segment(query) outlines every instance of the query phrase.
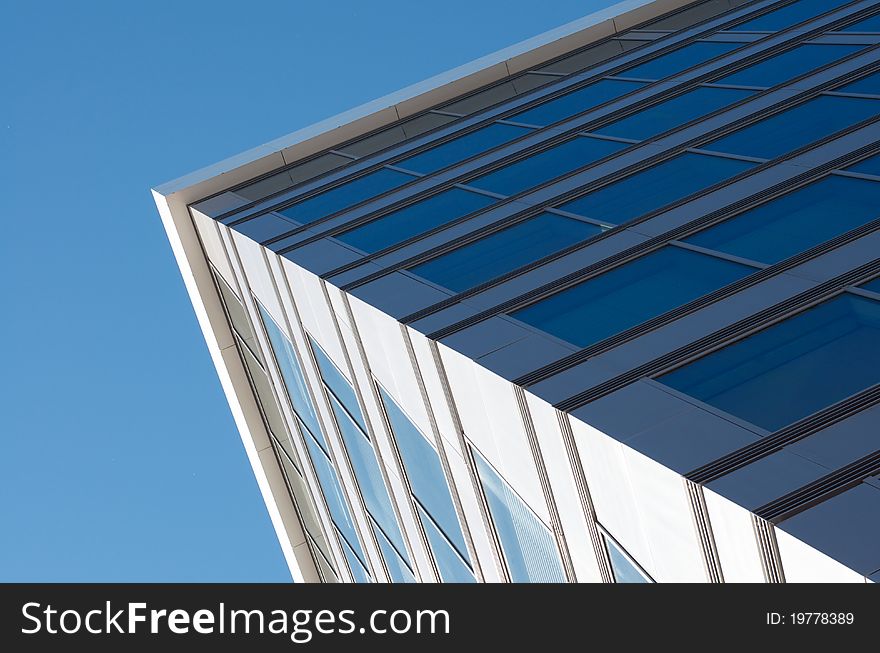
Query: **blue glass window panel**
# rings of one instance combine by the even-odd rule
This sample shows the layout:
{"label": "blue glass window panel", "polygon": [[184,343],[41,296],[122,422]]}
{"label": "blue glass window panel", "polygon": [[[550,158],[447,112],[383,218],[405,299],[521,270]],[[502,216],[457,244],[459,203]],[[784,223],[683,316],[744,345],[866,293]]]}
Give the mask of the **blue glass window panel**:
{"label": "blue glass window panel", "polygon": [[880,176],[880,155],[876,155],[847,168],[848,171],[857,172],[859,173]]}
{"label": "blue glass window panel", "polygon": [[354,229],[340,234],[336,238],[367,253],[373,253],[443,225],[495,203],[496,199],[457,188],[452,188],[388,214]]}
{"label": "blue glass window panel", "polygon": [[542,213],[537,216],[463,246],[427,262],[411,268],[411,272],[453,291],[460,292],[556,252],[570,245],[584,240],[602,231],[599,226],[549,213]]}
{"label": "blue glass window panel", "polygon": [[436,146],[423,152],[396,162],[397,166],[420,173],[429,174],[504,144],[531,132],[528,128],[502,124],[492,124]]}
{"label": "blue glass window panel", "polygon": [[771,159],[823,138],[864,120],[880,114],[880,101],[848,97],[820,96],[714,141],[703,148],[734,154]]}
{"label": "blue glass window panel", "polygon": [[369,573],[343,537],[342,544],[343,552],[347,560],[355,583],[372,583]]}
{"label": "blue glass window panel", "polygon": [[628,144],[586,137],[576,137],[551,148],[507,165],[507,166],[467,182],[467,184],[481,189],[505,195],[513,195],[588,165],[617,152],[628,146]]}
{"label": "blue glass window panel", "polygon": [[861,288],[877,293],[880,293],[880,277],[874,280],[861,285]]}
{"label": "blue glass window panel", "polygon": [[414,495],[457,547],[461,555],[467,558],[467,550],[438,453],[385,391],[380,388],[380,392],[393,433]]}
{"label": "blue glass window panel", "polygon": [[768,430],[774,431],[839,401],[880,381],[880,302],[849,294],[844,294],[777,324],[671,372],[658,379],[662,383],[717,408]]}
{"label": "blue glass window panel", "polygon": [[366,436],[337,401],[331,397],[331,406],[336,418],[359,487],[368,511],[383,530],[402,556],[405,549],[400,531],[374,450]]}
{"label": "blue glass window panel", "polygon": [[686,241],[700,246],[757,261],[772,264],[801,252],[870,221],[880,216],[880,183],[832,175],[757,207],[689,237]]}
{"label": "blue glass window panel", "polygon": [[415,583],[416,580],[412,572],[379,528],[372,524],[373,531],[386,564],[387,569],[392,582],[397,583]]}
{"label": "blue glass window panel", "polygon": [[604,537],[610,561],[615,582],[620,583],[648,583],[650,582],[638,569],[623,553],[610,538]]}
{"label": "blue glass window panel", "polygon": [[850,32],[859,32],[876,33],[880,32],[880,14],[877,14],[847,27],[843,27],[841,31]]}
{"label": "blue glass window panel", "polygon": [[367,429],[355,392],[351,384],[330,359],[319,345],[311,337],[309,338],[322,377],[324,382],[349,413],[353,416],[362,430],[366,433]]}
{"label": "blue glass window panel", "polygon": [[853,0],[797,0],[796,2],[758,17],[750,21],[731,28],[736,31],[775,31],[782,30],[815,17],[852,1]]}
{"label": "blue glass window panel", "polygon": [[477,469],[484,491],[492,520],[498,535],[512,582],[565,582],[565,578],[554,540],[549,530],[480,455],[474,452]]}
{"label": "blue glass window panel", "polygon": [[423,526],[443,583],[472,583],[476,582],[471,570],[459,556],[454,548],[423,510],[419,508],[419,517]]}
{"label": "blue glass window panel", "polygon": [[835,89],[835,91],[851,93],[856,93],[872,95],[880,95],[880,73],[875,73],[839,88]]}
{"label": "blue glass window panel", "polygon": [[702,87],[642,110],[634,114],[595,130],[595,133],[625,138],[646,139],[694,120],[753,95],[755,91]]}
{"label": "blue glass window panel", "polygon": [[576,115],[645,86],[645,82],[637,82],[617,80],[603,80],[508,117],[506,118],[510,120],[534,125],[545,126]]}
{"label": "blue glass window panel", "polygon": [[257,306],[282,377],[293,408],[299,418],[325,450],[329,449],[318,422],[314,407],[308,393],[305,380],[291,343],[282,332],[274,320],[258,302]]}
{"label": "blue glass window panel", "polygon": [[359,543],[356,530],[345,500],[339,479],[330,461],[315,440],[306,433],[304,439],[320,486],[333,522],[344,540],[348,541],[357,552],[357,556],[364,560],[364,555]]}
{"label": "blue glass window panel", "polygon": [[751,86],[771,87],[826,65],[864,48],[860,45],[812,45],[808,44],[797,47],[717,80],[712,80],[716,83]]}
{"label": "blue glass window panel", "polygon": [[713,42],[707,42],[699,41],[656,57],[644,63],[617,73],[618,76],[643,79],[658,80],[679,73],[685,70],[743,46],[743,43]]}
{"label": "blue glass window panel", "polygon": [[680,306],[754,272],[753,268],[673,246],[667,246],[512,313],[513,317],[575,345],[586,347]]}
{"label": "blue glass window panel", "polygon": [[232,228],[243,235],[257,242],[262,242],[270,239],[287,232],[297,227],[297,224],[271,213],[267,213],[242,222],[233,226]]}
{"label": "blue glass window panel", "polygon": [[412,176],[385,168],[375,171],[304,200],[277,212],[301,224],[308,224],[415,180]]}
{"label": "blue glass window panel", "polygon": [[755,165],[746,161],[689,153],[685,153],[587,194],[560,207],[569,212],[612,224],[620,224],[676,201],[733,177]]}

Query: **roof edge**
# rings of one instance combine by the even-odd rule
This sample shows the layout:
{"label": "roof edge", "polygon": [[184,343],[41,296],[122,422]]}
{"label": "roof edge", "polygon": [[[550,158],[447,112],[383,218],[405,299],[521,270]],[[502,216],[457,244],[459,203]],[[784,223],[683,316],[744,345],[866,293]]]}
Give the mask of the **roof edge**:
{"label": "roof edge", "polygon": [[187,203],[222,190],[393,122],[512,74],[523,71],[536,64],[627,29],[634,25],[692,2],[692,0],[625,0],[553,29],[358,106],[157,186],[151,190],[162,196],[180,195],[180,199]]}

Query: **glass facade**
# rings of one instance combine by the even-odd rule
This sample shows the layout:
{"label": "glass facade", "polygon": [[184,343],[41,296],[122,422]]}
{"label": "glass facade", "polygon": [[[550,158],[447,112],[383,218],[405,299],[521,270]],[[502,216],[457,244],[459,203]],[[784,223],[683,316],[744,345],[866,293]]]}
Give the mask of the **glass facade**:
{"label": "glass facade", "polygon": [[586,347],[668,311],[750,274],[754,270],[746,266],[677,247],[667,246],[655,252],[605,273],[513,313],[513,317],[579,346]]}
{"label": "glass facade", "polygon": [[614,224],[621,224],[731,178],[755,166],[752,162],[692,153],[685,153],[589,193],[576,200],[560,205],[560,209],[590,218]]}
{"label": "glass facade", "polygon": [[724,411],[770,431],[774,431],[880,382],[880,302],[849,294],[837,297],[661,377],[662,383]]}
{"label": "glass facade", "polygon": [[503,168],[471,180],[467,183],[477,188],[504,195],[514,195],[538,185],[579,169],[617,152],[626,147],[622,143],[586,137],[576,137],[546,150],[510,164]]}
{"label": "glass facade", "polygon": [[604,541],[611,565],[613,577],[616,583],[650,583],[650,581],[621,549],[610,537],[604,536]]}
{"label": "glass facade", "polygon": [[736,26],[735,30],[750,31],[774,31],[783,30],[829,11],[836,7],[849,3],[852,0],[796,0],[791,3],[773,11],[766,13],[754,19]]}
{"label": "glass facade", "polygon": [[565,576],[552,535],[548,529],[487,462],[474,450],[474,457],[490,514],[504,554],[511,580],[515,582],[565,582]]}
{"label": "glass facade", "polygon": [[371,578],[364,563],[366,559],[339,479],[329,453],[329,445],[318,424],[316,412],[306,389],[306,382],[292,345],[275,321],[262,306],[257,305],[277,364],[285,383],[285,388],[296,416],[299,427],[332,520],[337,531],[352,574],[357,582],[370,582]]}
{"label": "glass facade", "polygon": [[[644,542],[634,543],[601,505],[589,532],[555,512],[581,505],[579,478],[556,479],[541,456],[547,434],[480,375],[491,373],[571,420],[575,451],[588,487],[641,473],[635,467],[589,476],[590,457],[602,461],[578,419],[615,447],[635,450],[700,486],[733,473],[729,459],[757,460],[716,487],[768,494],[748,509],[771,525],[785,524],[756,508],[802,487],[814,473],[836,474],[858,456],[877,451],[861,393],[880,383],[880,271],[875,260],[880,201],[880,150],[875,133],[880,97],[880,14],[848,19],[845,0],[777,0],[764,8],[743,0],[705,0],[437,104],[196,202],[190,214],[232,333],[217,341],[234,343],[266,433],[320,576],[327,580],[564,582],[590,576],[593,555],[603,578],[622,583],[672,580],[684,557],[665,565],[663,539],[639,521]],[[832,430],[845,419],[866,420],[836,436],[834,452],[782,442],[787,427],[831,406],[827,424],[801,427]],[[515,429],[498,436],[485,426],[521,418],[527,443],[515,443]],[[287,325],[308,335],[300,348],[285,335]],[[264,246],[256,257],[229,230]],[[338,366],[362,358],[361,379]],[[641,486],[601,488],[596,500]],[[651,537],[651,560],[634,558]],[[816,18],[827,13],[840,21],[820,27]],[[289,322],[271,317],[279,300]],[[695,574],[717,574],[700,559]],[[575,487],[565,501],[542,501]]]}
{"label": "glass facade", "polygon": [[415,274],[454,291],[462,291],[554,253],[566,247],[591,237],[603,231],[603,227],[552,213],[544,212],[539,215],[468,244],[411,269]]}
{"label": "glass facade", "polygon": [[771,159],[788,153],[865,120],[880,116],[880,102],[875,100],[833,96],[822,96],[808,101],[708,144],[706,149],[733,154]]}
{"label": "glass facade", "polygon": [[[455,578],[457,583],[468,577],[461,568],[469,566],[469,559],[460,525],[438,453],[386,392],[380,388],[380,394],[414,498],[418,505],[418,511],[432,548],[440,548],[434,554],[442,578]],[[474,581],[471,573],[469,581]],[[439,539],[446,539],[444,544]]]}
{"label": "glass facade", "polygon": [[365,421],[353,387],[317,343],[312,339],[310,343],[323,380],[325,390],[365,505],[374,527],[381,529],[386,545],[382,551],[394,552],[392,557],[384,556],[389,572],[403,577],[402,568],[412,575],[410,564],[403,538],[373,445],[366,430]]}
{"label": "glass facade", "polygon": [[765,263],[776,263],[880,217],[880,184],[865,180],[832,175],[759,206],[685,239],[686,241],[706,248]]}
{"label": "glass facade", "polygon": [[764,87],[772,87],[809,72],[825,66],[863,49],[863,46],[835,45],[818,45],[799,46],[761,62],[747,67],[742,70],[718,79],[716,83],[723,84]]}

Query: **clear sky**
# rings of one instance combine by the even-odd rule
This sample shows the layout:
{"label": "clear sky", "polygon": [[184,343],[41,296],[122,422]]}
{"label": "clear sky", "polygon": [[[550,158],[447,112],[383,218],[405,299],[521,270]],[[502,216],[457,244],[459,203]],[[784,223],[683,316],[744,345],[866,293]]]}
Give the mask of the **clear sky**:
{"label": "clear sky", "polygon": [[556,0],[547,4],[506,0],[242,1],[51,2],[13,2],[5,8],[0,26],[0,211],[5,229],[0,255],[5,293],[0,329],[4,345],[0,376],[0,581],[286,581],[290,578],[149,192],[149,188],[608,5],[610,0]]}

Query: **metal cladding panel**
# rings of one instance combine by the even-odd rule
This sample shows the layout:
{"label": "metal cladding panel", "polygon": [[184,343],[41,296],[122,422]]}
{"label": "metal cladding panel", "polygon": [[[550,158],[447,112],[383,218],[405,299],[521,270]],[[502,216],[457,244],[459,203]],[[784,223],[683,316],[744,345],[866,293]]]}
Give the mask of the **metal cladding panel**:
{"label": "metal cladding panel", "polygon": [[587,478],[598,522],[646,569],[653,570],[656,566],[651,545],[644,531],[640,508],[634,496],[623,446],[597,429],[577,419],[571,421],[580,462]]}
{"label": "metal cladding panel", "polygon": [[723,497],[708,489],[704,489],[704,495],[711,522],[714,539],[719,555],[722,567],[724,581],[730,583],[759,583],[764,581],[764,577],[757,542],[752,528],[751,513]]}
{"label": "metal cladding panel", "polygon": [[441,344],[440,350],[449,378],[451,390],[459,412],[466,436],[529,506],[546,524],[550,524],[550,518],[529,445],[510,383],[482,368],[474,362]]}
{"label": "metal cladding panel", "polygon": [[865,583],[865,577],[852,570],[800,540],[784,531],[776,529],[776,535],[785,574],[785,580],[790,583],[807,582],[842,583]]}
{"label": "metal cladding panel", "polygon": [[567,546],[572,558],[572,562],[579,582],[601,582],[601,576],[595,552],[587,536],[588,528],[584,510],[572,469],[570,459],[557,416],[557,411],[544,401],[526,392],[525,397],[533,423],[543,462],[547,470],[548,480],[558,511]]}

